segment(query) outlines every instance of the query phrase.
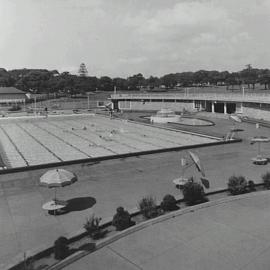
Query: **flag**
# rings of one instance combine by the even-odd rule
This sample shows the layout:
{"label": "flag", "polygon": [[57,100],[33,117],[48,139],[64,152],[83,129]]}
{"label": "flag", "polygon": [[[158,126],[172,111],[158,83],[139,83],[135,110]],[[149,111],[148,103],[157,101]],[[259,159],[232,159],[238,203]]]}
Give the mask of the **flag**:
{"label": "flag", "polygon": [[210,183],[208,179],[204,177],[203,177],[201,178],[200,178],[202,183],[205,188],[209,189],[210,185]]}
{"label": "flag", "polygon": [[196,168],[197,168],[200,173],[201,171],[202,176],[205,177],[205,173],[202,167],[200,160],[198,156],[192,152],[188,151],[189,154],[191,158],[194,162],[196,166]]}

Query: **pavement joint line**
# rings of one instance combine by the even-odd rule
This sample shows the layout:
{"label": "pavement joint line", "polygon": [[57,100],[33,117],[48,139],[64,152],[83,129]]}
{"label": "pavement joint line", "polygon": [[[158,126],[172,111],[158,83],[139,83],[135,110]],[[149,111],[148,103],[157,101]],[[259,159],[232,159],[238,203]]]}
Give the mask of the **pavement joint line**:
{"label": "pavement joint line", "polygon": [[[55,123],[50,122],[49,124],[60,129],[64,132],[70,133],[71,134],[83,140],[84,140],[88,143],[91,142],[89,143],[94,143],[94,142],[74,132],[64,128],[63,126],[58,125],[54,122]],[[66,125],[65,122],[64,125]],[[89,156],[92,157],[94,156]]]}
{"label": "pavement joint line", "polygon": [[[240,200],[244,198],[253,197],[266,194],[269,194],[270,190],[261,191],[250,193],[233,196],[227,197],[193,206],[192,206],[172,212],[166,214],[153,219],[148,220],[131,227],[112,236],[99,241],[96,243],[96,247],[94,251],[79,251],[75,253],[63,260],[52,266],[47,269],[52,270],[58,270],[74,262],[79,259],[92,253],[124,237],[133,233],[141,230],[150,226],[160,223],[169,219],[202,209],[223,204],[234,201]],[[6,268],[3,270],[8,270],[11,268]]]}
{"label": "pavement joint line", "polygon": [[120,253],[113,249],[113,248],[109,246],[106,248],[110,250],[118,256],[122,258],[123,259],[137,268],[141,270],[143,270],[143,268],[138,265],[127,258]]}
{"label": "pavement joint line", "polygon": [[28,162],[22,153],[14,142],[11,138],[7,131],[2,127],[0,127],[3,132],[7,137],[18,153],[24,161],[25,162],[28,167],[29,165],[29,163]]}
{"label": "pavement joint line", "polygon": [[27,130],[19,124],[15,124],[20,128],[26,133],[34,140],[38,143],[50,153],[54,156],[60,161],[64,161],[52,151],[44,144],[34,136]]}
{"label": "pavement joint line", "polygon": [[46,129],[37,124],[33,124],[33,125],[42,130],[46,132],[50,135],[56,138],[67,145],[68,145],[77,151],[83,154],[89,158],[91,158],[90,154],[89,156],[88,154],[77,147],[73,145],[67,141],[55,134],[53,132]]}
{"label": "pavement joint line", "polygon": [[[103,148],[115,154],[119,154],[118,153],[111,149],[110,149],[108,145],[107,146],[103,145],[99,145],[99,147]],[[84,122],[85,125],[89,127],[90,127],[91,130],[91,127],[88,122],[86,123]],[[135,148],[133,149],[139,150],[141,149],[137,149]],[[81,137],[85,139],[87,138]],[[93,133],[92,133],[92,134],[96,135]]]}

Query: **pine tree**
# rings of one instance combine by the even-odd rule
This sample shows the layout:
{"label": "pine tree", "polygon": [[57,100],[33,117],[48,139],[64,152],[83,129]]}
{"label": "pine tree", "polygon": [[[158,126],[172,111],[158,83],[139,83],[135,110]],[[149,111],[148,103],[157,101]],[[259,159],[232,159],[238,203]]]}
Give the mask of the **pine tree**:
{"label": "pine tree", "polygon": [[79,72],[79,76],[83,77],[87,77],[88,73],[86,66],[84,63],[81,63],[79,69],[78,74]]}

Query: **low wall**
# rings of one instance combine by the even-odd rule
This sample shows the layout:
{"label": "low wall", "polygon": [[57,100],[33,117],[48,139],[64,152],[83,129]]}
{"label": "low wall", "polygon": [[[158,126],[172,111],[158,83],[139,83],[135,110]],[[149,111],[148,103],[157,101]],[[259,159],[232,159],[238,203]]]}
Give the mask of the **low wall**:
{"label": "low wall", "polygon": [[262,119],[270,121],[270,111],[263,110],[252,108],[247,107],[243,107],[243,113],[242,111],[243,116],[245,116],[258,119]]}

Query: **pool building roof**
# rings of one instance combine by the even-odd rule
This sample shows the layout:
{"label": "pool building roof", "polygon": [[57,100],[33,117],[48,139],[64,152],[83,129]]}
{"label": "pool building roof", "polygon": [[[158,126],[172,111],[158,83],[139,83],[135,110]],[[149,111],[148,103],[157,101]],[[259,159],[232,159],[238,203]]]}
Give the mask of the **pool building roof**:
{"label": "pool building roof", "polygon": [[0,87],[0,94],[25,94],[25,92],[14,87]]}

